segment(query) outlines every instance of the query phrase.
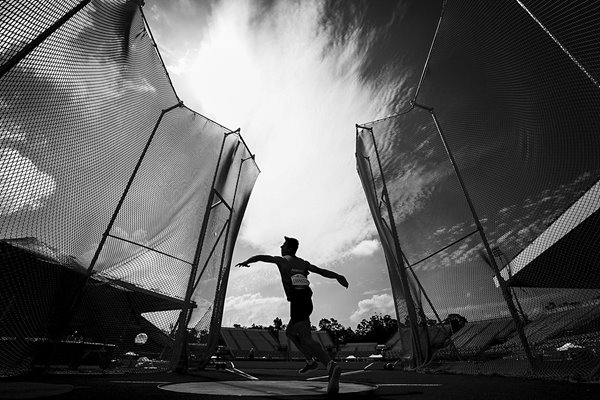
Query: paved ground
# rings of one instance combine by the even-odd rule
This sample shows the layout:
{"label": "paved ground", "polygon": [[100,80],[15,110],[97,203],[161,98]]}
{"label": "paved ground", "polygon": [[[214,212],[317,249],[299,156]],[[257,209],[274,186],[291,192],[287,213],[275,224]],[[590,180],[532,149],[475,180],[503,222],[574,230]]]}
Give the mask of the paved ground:
{"label": "paved ground", "polygon": [[[235,370],[230,368],[226,371],[209,369],[193,375],[183,375],[172,373],[140,373],[95,375],[91,374],[70,374],[30,376],[0,380],[0,399],[41,398],[82,400],[109,399],[145,400],[160,399],[239,399],[246,393],[242,398],[257,399],[263,398],[270,399],[320,399],[327,398],[324,392],[325,382],[321,377],[326,373],[324,369],[317,370],[306,376],[296,373],[300,363],[275,362],[235,362]],[[427,400],[432,399],[507,399],[511,400],[586,399],[600,399],[600,384],[560,382],[494,377],[435,374],[423,374],[412,372],[383,370],[383,363],[375,363],[363,371],[364,364],[345,363],[341,383],[341,392],[348,388],[350,393],[339,393],[335,398],[346,399],[376,399],[380,400],[407,399]],[[224,387],[224,395],[209,395],[209,386],[203,387],[203,383]],[[175,383],[180,388],[193,387],[194,394],[163,390],[165,386],[173,388]],[[255,392],[246,392],[248,386]]]}

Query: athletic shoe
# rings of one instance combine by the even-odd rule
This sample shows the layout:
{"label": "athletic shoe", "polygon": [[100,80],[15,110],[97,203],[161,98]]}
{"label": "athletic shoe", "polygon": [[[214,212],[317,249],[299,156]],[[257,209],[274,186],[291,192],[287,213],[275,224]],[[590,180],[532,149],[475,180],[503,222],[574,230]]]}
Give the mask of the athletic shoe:
{"label": "athletic shoe", "polygon": [[341,373],[341,368],[335,362],[331,361],[328,365],[328,372],[329,378],[327,390],[327,394],[337,394],[339,391],[339,381]]}
{"label": "athletic shoe", "polygon": [[311,370],[317,369],[318,367],[318,363],[313,360],[311,361],[313,362],[306,362],[305,366],[298,371],[301,374],[305,374]]}

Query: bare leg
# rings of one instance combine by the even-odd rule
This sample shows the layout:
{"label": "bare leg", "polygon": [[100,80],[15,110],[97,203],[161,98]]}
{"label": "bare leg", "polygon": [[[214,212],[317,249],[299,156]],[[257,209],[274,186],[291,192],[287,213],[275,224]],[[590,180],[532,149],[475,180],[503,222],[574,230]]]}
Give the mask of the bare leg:
{"label": "bare leg", "polygon": [[308,360],[314,357],[320,361],[326,367],[331,359],[321,344],[315,341],[312,337],[310,323],[307,319],[287,326],[286,335],[298,348]]}

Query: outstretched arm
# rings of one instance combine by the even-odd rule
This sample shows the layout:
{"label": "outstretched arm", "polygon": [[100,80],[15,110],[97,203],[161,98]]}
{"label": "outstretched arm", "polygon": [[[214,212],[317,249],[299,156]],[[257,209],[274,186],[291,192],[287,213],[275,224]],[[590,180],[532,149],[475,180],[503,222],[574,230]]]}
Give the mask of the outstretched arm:
{"label": "outstretched arm", "polygon": [[278,264],[278,258],[273,256],[267,255],[256,255],[249,258],[245,261],[239,263],[235,266],[242,267],[249,267],[249,264],[256,262],[264,262],[269,263]]}
{"label": "outstretched arm", "polygon": [[309,265],[309,271],[316,273],[324,277],[331,279],[336,279],[340,284],[346,288],[348,288],[349,284],[345,277],[344,276],[333,271],[318,267],[314,265],[310,264]]}

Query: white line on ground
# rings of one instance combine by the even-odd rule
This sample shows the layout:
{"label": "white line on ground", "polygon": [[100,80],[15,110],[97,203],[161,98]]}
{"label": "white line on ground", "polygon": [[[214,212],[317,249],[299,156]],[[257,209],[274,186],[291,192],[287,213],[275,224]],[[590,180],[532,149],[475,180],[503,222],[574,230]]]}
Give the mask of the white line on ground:
{"label": "white line on ground", "polygon": [[116,381],[111,381],[111,383],[122,383],[131,384],[129,383],[138,384],[165,384],[170,383],[172,382],[162,381],[130,381],[122,380],[118,380]]}
{"label": "white line on ground", "polygon": [[[357,371],[353,371],[345,372],[341,373],[342,376],[360,373],[370,372],[372,371],[362,370],[355,370]],[[328,375],[324,375],[326,376],[321,376],[308,378],[305,380],[309,381],[323,379],[327,379],[329,378]]]}
{"label": "white line on ground", "polygon": [[231,369],[226,369],[226,371],[233,373],[251,380],[259,380],[259,378],[255,377],[240,370],[233,368]]}
{"label": "white line on ground", "polygon": [[236,368],[233,362],[230,362],[231,366],[231,368],[225,369],[227,371],[241,376],[251,380],[259,380],[259,378],[253,376],[247,373]]}
{"label": "white line on ground", "polygon": [[379,387],[385,387],[404,386],[412,386],[431,387],[438,387],[443,385],[441,384],[427,384],[409,383],[395,383],[391,384],[375,384]]}

